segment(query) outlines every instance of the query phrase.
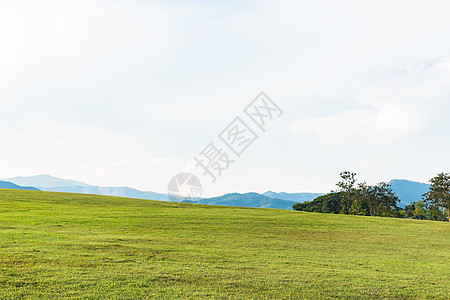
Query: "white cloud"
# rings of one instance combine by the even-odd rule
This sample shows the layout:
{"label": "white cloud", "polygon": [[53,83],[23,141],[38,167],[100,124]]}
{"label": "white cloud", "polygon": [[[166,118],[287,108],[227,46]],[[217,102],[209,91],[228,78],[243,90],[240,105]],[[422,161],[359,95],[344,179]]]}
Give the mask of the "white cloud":
{"label": "white cloud", "polygon": [[362,143],[372,145],[376,145],[381,140],[385,142],[411,135],[421,126],[422,121],[420,115],[409,112],[399,108],[375,108],[369,108],[352,110],[330,116],[302,120],[294,122],[291,126],[292,133],[312,136],[317,135],[322,142],[331,147],[348,145],[349,143],[357,145]]}
{"label": "white cloud", "polygon": [[297,134],[311,136],[317,135],[322,142],[331,147],[348,144],[353,140],[355,144],[361,144],[375,146],[381,141],[386,142],[408,138],[426,127],[429,121],[437,114],[442,113],[442,104],[447,102],[450,94],[450,88],[446,82],[450,82],[450,61],[447,57],[430,63],[425,62],[406,65],[403,71],[390,78],[379,80],[370,86],[362,88],[355,97],[355,105],[359,107],[330,115],[294,121],[290,126],[292,133]]}
{"label": "white cloud", "polygon": [[[447,135],[450,89],[450,47],[448,41],[450,26],[448,1],[325,1],[235,1],[224,3],[209,1],[17,1],[0,2],[0,65],[0,138],[9,142],[0,151],[0,178],[41,172],[86,181],[93,184],[137,186],[162,191],[171,176],[181,171],[202,145],[213,139],[261,90],[265,90],[285,111],[277,132],[264,134],[247,155],[238,162],[228,176],[211,187],[209,194],[267,188],[290,191],[327,189],[341,168],[359,168],[371,176],[385,180],[392,176],[414,178],[430,177],[435,170],[449,166],[448,155],[432,152],[421,144],[436,145],[440,152],[450,147],[447,141],[440,138]],[[297,140],[291,139],[289,129],[295,133]],[[417,164],[416,172],[409,166]]]}

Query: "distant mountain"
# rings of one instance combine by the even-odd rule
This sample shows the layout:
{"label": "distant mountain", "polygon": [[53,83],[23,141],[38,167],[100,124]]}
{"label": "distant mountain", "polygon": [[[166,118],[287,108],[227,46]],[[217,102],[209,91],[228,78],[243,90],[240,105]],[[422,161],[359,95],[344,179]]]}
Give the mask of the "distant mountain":
{"label": "distant mountain", "polygon": [[311,201],[320,196],[324,195],[324,193],[287,193],[283,192],[277,193],[272,191],[268,191],[263,194],[263,195],[273,199],[278,199],[290,201],[297,203],[300,202]]}
{"label": "distant mountain", "polygon": [[[141,199],[167,201],[171,201],[167,195],[148,191],[142,191],[127,187],[106,187],[94,186],[78,181],[58,178],[48,175],[37,175],[29,177],[16,177],[0,181],[0,188],[38,190],[60,192],[91,194],[117,196]],[[310,201],[325,193],[291,193],[267,191],[263,194],[251,193],[242,194],[234,193],[212,198],[196,199],[188,202],[204,204],[234,206],[251,207],[260,207],[286,209],[292,209],[292,204],[299,202]],[[422,199],[422,195],[429,190],[429,184],[405,180],[400,180],[396,179],[390,181],[393,190],[402,201],[398,204],[402,207],[411,203]]]}
{"label": "distant mountain", "polygon": [[15,184],[11,182],[4,181],[0,181],[0,188],[8,189],[25,190],[32,190],[39,191],[39,189],[35,188],[36,187],[24,186],[20,186]]}
{"label": "distant mountain", "polygon": [[430,187],[430,184],[423,183],[400,179],[396,179],[389,182],[393,190],[400,199],[401,201],[399,206],[404,207],[404,206],[422,199],[422,195],[428,191]]}
{"label": "distant mountain", "polygon": [[40,187],[44,188],[49,187],[53,187],[76,186],[82,186],[86,187],[91,186],[85,183],[73,180],[62,179],[58,178],[48,175],[35,175],[37,176],[25,177],[15,177],[4,180],[20,185],[23,185]]}
{"label": "distant mountain", "polygon": [[273,199],[263,195],[256,193],[247,193],[243,194],[235,193],[227,194],[222,196],[210,198],[206,198],[195,200],[183,200],[182,202],[188,203],[203,204],[213,205],[228,206],[250,207],[261,208],[272,208],[281,209],[292,210],[292,205],[296,202],[279,199]]}
{"label": "distant mountain", "polygon": [[94,186],[78,181],[57,178],[49,175],[35,175],[37,176],[25,177],[15,177],[7,180],[16,184],[25,185],[32,185],[37,187],[43,191],[78,193],[86,194],[105,195],[151,200],[169,201],[167,194],[161,194],[149,191],[142,191],[127,187],[106,187]]}
{"label": "distant mountain", "polygon": [[140,199],[151,200],[169,201],[167,194],[161,194],[153,192],[147,192],[127,187],[110,187],[88,186],[65,186],[61,187],[50,187],[42,188],[42,190],[48,191],[59,192],[76,193],[89,194],[102,195],[115,196]]}

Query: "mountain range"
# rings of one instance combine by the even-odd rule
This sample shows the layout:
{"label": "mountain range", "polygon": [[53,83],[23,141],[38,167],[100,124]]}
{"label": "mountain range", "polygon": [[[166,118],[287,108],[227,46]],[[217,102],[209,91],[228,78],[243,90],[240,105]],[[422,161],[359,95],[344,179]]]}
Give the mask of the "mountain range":
{"label": "mountain range", "polygon": [[394,179],[389,182],[393,190],[400,199],[399,206],[403,207],[408,204],[412,202],[418,201],[422,199],[422,195],[428,191],[430,187],[430,184],[423,183],[402,179],[403,180]]}
{"label": "mountain range", "polygon": [[268,191],[262,194],[265,196],[274,199],[280,199],[294,202],[296,203],[300,202],[311,201],[320,196],[324,195],[324,193],[311,193],[307,192],[301,193],[289,193],[281,192],[277,193],[272,191]]}
{"label": "mountain range", "polygon": [[277,199],[271,198],[267,196],[256,193],[247,193],[243,194],[235,193],[230,193],[222,196],[210,198],[204,198],[196,200],[184,200],[181,202],[190,203],[203,204],[212,205],[231,206],[248,207],[269,208],[284,209],[291,210],[292,206],[295,202],[287,200]]}
{"label": "mountain range", "polygon": [[[156,193],[151,191],[143,191],[128,187],[108,187],[94,186],[78,181],[58,178],[48,175],[37,175],[29,177],[13,177],[0,182],[0,188],[37,190],[48,191],[116,196],[149,200],[170,201],[167,194]],[[243,193],[245,194],[233,193],[227,194],[217,197],[188,200],[182,201],[192,203],[216,205],[268,208],[291,209],[293,204],[299,202],[310,201],[325,193],[292,193],[268,191],[262,194],[254,193]],[[423,194],[429,189],[430,185],[425,183],[416,182],[402,179],[400,180],[396,179],[390,181],[393,191],[399,196],[400,200],[399,206],[403,207],[412,202],[420,200]]]}
{"label": "mountain range", "polygon": [[39,189],[34,187],[26,186],[22,186],[15,184],[11,182],[4,181],[0,181],[0,188],[7,189],[27,190],[34,190],[39,191]]}
{"label": "mountain range", "polygon": [[142,191],[127,187],[106,187],[94,186],[78,181],[58,178],[48,175],[35,175],[37,176],[25,177],[15,177],[4,180],[20,185],[28,185],[36,187],[40,190],[44,191],[76,193],[101,195],[116,196],[141,199],[150,200],[169,201],[168,195],[147,191]]}
{"label": "mountain range", "polygon": [[58,178],[48,175],[45,174],[41,175],[37,175],[28,177],[24,177],[20,176],[6,179],[3,179],[18,185],[22,185],[46,188],[64,187],[69,186],[80,186],[87,187],[91,185],[78,181]]}

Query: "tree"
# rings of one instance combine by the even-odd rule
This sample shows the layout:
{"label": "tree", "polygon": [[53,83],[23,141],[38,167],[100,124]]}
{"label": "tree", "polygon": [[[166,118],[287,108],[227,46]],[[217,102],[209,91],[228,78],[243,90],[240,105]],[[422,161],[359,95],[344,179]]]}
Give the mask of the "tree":
{"label": "tree", "polygon": [[400,200],[393,191],[389,183],[381,182],[373,187],[374,192],[377,206],[377,215],[391,216],[393,214],[398,213],[399,208],[397,204]]}
{"label": "tree", "polygon": [[438,218],[442,209],[447,211],[447,217],[450,222],[450,173],[441,173],[436,176],[430,180],[431,186],[429,191],[423,195],[424,201],[429,209],[434,210]]}
{"label": "tree", "polygon": [[301,202],[293,204],[293,210],[300,211],[305,211],[308,206],[310,202],[308,201],[304,201],[306,202],[300,203]]}
{"label": "tree", "polygon": [[413,213],[415,209],[415,202],[413,202],[410,204],[405,206],[404,213],[404,217],[407,218],[411,218],[415,215]]}
{"label": "tree", "polygon": [[374,216],[376,212],[377,204],[378,206],[374,187],[369,185],[368,186],[366,182],[358,184],[358,197],[360,201],[366,204],[369,210],[369,214],[370,216]]}
{"label": "tree", "polygon": [[361,215],[400,217],[399,207],[397,205],[399,199],[392,190],[389,184],[382,182],[373,186],[367,185],[367,182],[356,184],[355,173],[346,171],[339,174],[342,180],[336,184],[339,188],[339,191],[333,191],[325,195],[317,197],[313,201],[301,203],[297,203],[293,205],[293,210],[301,210],[310,212],[331,213],[337,213]]}
{"label": "tree", "polygon": [[340,205],[342,201],[342,197],[343,197],[342,193],[331,193],[324,195],[320,196],[311,201],[306,201],[302,203],[297,203],[293,205],[293,209],[299,211],[317,212],[324,213],[339,213],[341,209]]}
{"label": "tree", "polygon": [[358,184],[358,188],[356,190],[355,197],[353,197],[353,202],[351,208],[351,213],[354,214],[362,215],[366,215],[368,214],[373,216],[373,210],[371,204],[372,196],[372,192],[371,194],[372,187],[366,184],[368,183],[364,182]]}
{"label": "tree", "polygon": [[427,215],[427,211],[425,205],[423,201],[417,201],[419,202],[415,202],[415,208],[413,212],[414,217],[415,217],[422,220],[422,219],[426,219]]}
{"label": "tree", "polygon": [[357,199],[368,207],[369,213],[372,216],[380,215],[389,216],[393,215],[393,213],[399,209],[397,206],[399,199],[392,190],[391,186],[384,182],[379,183],[373,186],[367,185],[365,182],[358,184],[357,195]]}
{"label": "tree", "polygon": [[347,171],[343,172],[340,173],[340,174],[342,181],[341,181],[336,184],[339,188],[341,193],[343,193],[342,206],[342,212],[347,214],[350,213],[350,209],[352,205],[352,202],[355,191],[356,177],[355,179],[356,173]]}

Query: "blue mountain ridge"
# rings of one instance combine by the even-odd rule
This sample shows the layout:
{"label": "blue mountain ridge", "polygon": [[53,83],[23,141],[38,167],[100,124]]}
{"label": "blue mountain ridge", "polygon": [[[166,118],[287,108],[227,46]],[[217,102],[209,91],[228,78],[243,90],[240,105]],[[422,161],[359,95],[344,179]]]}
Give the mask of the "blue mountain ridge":
{"label": "blue mountain ridge", "polygon": [[428,191],[430,187],[430,184],[417,182],[412,181],[403,179],[399,180],[400,179],[394,179],[389,182],[393,190],[400,199],[399,206],[403,207],[413,202],[419,201],[422,199],[422,195]]}
{"label": "blue mountain ridge", "polygon": [[[39,175],[30,177],[17,177],[6,179],[9,182],[3,181],[3,187],[0,180],[0,188],[8,188],[36,190],[103,195],[116,196],[149,200],[170,201],[168,195],[149,191],[143,191],[127,187],[107,187],[93,186],[82,182],[71,180],[61,179],[47,175]],[[184,200],[184,202],[203,204],[233,206],[287,209],[292,209],[293,204],[299,202],[310,201],[325,193],[292,193],[268,191],[262,194],[254,193],[231,193],[216,197]],[[427,192],[430,186],[429,184],[400,179],[390,180],[393,191],[399,196],[400,200],[399,206],[403,207],[408,204],[422,199],[422,195]],[[39,184],[34,187],[26,187],[34,184]]]}
{"label": "blue mountain ridge", "polygon": [[204,198],[196,200],[186,200],[180,201],[186,203],[205,204],[209,205],[232,206],[246,207],[261,208],[272,208],[281,209],[292,210],[292,206],[295,202],[287,200],[277,199],[272,198],[256,193],[246,193],[242,194],[236,193],[230,193],[218,197],[208,198]]}
{"label": "blue mountain ridge", "polygon": [[280,199],[295,202],[295,203],[300,202],[311,201],[320,196],[324,195],[324,193],[311,193],[307,192],[301,193],[287,193],[283,192],[277,193],[272,191],[268,191],[262,194],[263,195],[273,199]]}
{"label": "blue mountain ridge", "polygon": [[150,200],[169,201],[169,197],[165,194],[161,194],[149,191],[142,191],[135,189],[127,187],[111,187],[89,186],[62,186],[60,187],[39,187],[44,191],[60,192],[75,193],[87,194],[102,195],[123,197]]}
{"label": "blue mountain ridge", "polygon": [[0,181],[0,188],[7,189],[25,190],[30,190],[39,191],[39,189],[35,188],[36,187],[24,186],[20,186],[10,182],[4,181]]}
{"label": "blue mountain ridge", "polygon": [[27,177],[15,177],[4,180],[17,184],[34,186],[43,191],[75,193],[101,195],[116,196],[132,198],[148,200],[170,201],[167,195],[148,191],[142,191],[127,187],[106,187],[94,186],[78,181],[59,178],[44,174],[46,175],[39,175]]}

